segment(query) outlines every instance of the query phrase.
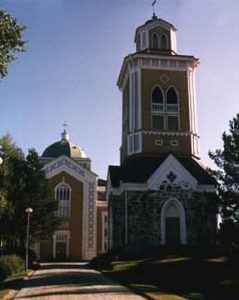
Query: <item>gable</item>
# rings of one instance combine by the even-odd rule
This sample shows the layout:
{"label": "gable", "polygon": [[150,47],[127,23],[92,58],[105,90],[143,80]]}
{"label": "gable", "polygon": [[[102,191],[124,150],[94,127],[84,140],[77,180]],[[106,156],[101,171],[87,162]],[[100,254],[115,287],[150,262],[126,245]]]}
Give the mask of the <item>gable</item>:
{"label": "gable", "polygon": [[159,186],[165,183],[180,185],[183,188],[187,189],[189,188],[196,189],[198,182],[190,172],[171,154],[164,160],[164,161],[149,178],[147,181],[148,188],[152,190],[156,190],[159,189]]}
{"label": "gable", "polygon": [[43,169],[45,172],[46,176],[48,179],[53,177],[62,172],[65,172],[72,176],[81,182],[96,181],[96,179],[97,175],[94,173],[85,168],[73,160],[64,155],[61,156],[51,161],[45,165],[44,165]]}

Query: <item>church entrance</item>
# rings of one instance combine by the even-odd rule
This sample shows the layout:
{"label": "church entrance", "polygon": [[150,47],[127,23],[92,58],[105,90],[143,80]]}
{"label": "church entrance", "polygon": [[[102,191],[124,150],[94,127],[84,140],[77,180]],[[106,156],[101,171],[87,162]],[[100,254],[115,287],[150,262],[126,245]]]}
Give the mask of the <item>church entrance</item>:
{"label": "church entrance", "polygon": [[166,217],[166,244],[170,246],[176,246],[180,244],[180,219],[177,217]]}
{"label": "church entrance", "polygon": [[161,243],[168,246],[172,247],[176,247],[182,244],[186,244],[186,234],[185,219],[184,210],[182,205],[177,199],[167,200],[166,202],[163,206],[161,216]]}
{"label": "church entrance", "polygon": [[62,260],[66,259],[66,242],[56,242],[56,260]]}
{"label": "church entrance", "polygon": [[68,233],[62,232],[58,232],[55,236],[54,253],[54,259],[59,260],[57,261],[62,261],[67,259],[68,255]]}

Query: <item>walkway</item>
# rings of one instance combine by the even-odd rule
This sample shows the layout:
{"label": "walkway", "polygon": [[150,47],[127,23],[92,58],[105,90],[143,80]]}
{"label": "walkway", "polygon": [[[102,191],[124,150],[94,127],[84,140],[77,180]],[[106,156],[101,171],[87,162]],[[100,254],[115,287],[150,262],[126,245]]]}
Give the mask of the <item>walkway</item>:
{"label": "walkway", "polygon": [[114,282],[104,275],[99,272],[89,268],[86,263],[48,263],[46,264],[42,264],[40,269],[34,272],[34,274],[27,280],[24,286],[16,296],[15,299],[31,299],[38,300],[36,299],[65,300],[79,299],[86,300],[121,300],[125,299],[134,300],[142,300],[145,298],[134,294],[126,288]]}

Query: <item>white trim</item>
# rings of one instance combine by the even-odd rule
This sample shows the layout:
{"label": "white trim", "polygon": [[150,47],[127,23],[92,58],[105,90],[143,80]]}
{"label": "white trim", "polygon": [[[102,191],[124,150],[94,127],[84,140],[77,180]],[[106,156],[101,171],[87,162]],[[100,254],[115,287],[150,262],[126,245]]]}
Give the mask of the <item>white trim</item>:
{"label": "white trim", "polygon": [[89,180],[96,179],[97,175],[91,171],[85,168],[81,165],[76,162],[72,159],[64,155],[61,156],[51,161],[43,166],[43,169],[48,179],[51,178],[64,171],[71,175],[73,177],[82,182],[85,182]]}
{"label": "white trim", "polygon": [[179,132],[163,131],[142,131],[143,134],[148,135],[154,135],[171,136],[183,136],[187,137],[190,136],[194,136],[194,134],[189,132]]}
{"label": "white trim", "polygon": [[177,51],[177,46],[176,31],[171,29],[170,30],[170,44],[171,50],[175,51],[176,54]]}
{"label": "white trim", "polygon": [[172,199],[167,200],[164,204],[161,211],[161,244],[164,245],[166,244],[166,221],[165,223],[167,209],[172,203],[176,205],[179,211],[180,225],[180,244],[185,245],[187,242],[186,230],[186,226],[185,213],[184,208],[181,202],[174,198],[170,198]]}
{"label": "white trim", "polygon": [[107,207],[108,205],[107,201],[105,201],[97,200],[96,202],[96,206],[99,207]]}
{"label": "white trim", "polygon": [[125,245],[129,244],[128,243],[128,194],[126,189],[124,193],[125,194],[124,196],[125,204],[124,202],[125,206]]}
{"label": "white trim", "polygon": [[197,180],[193,177],[177,159],[171,154],[163,161],[163,162],[159,167],[150,177],[147,182],[149,190],[158,190],[159,186],[164,182],[167,181],[167,175],[171,172],[172,172],[177,176],[174,182],[175,184],[179,184],[182,182],[187,182],[189,187],[195,190],[198,184]]}
{"label": "white trim", "polygon": [[[142,133],[141,131],[139,132],[135,132],[131,134],[128,134],[127,139],[127,155],[133,155],[131,154],[141,153],[142,151]],[[138,140],[138,147],[136,148],[137,145],[135,141],[136,137]]]}
{"label": "white trim", "polygon": [[112,208],[110,205],[109,210],[109,214],[108,218],[109,226],[109,233],[108,231],[109,240],[108,238],[109,243],[108,248],[111,249],[113,245],[113,217]]}
{"label": "white trim", "polygon": [[138,73],[137,71],[138,81],[138,128],[136,129],[141,129],[142,127],[142,101],[141,84],[141,69],[139,69]]}
{"label": "white trim", "polygon": [[[124,81],[131,69],[131,65],[135,69],[145,69],[143,68],[150,69],[166,70],[183,71],[187,71],[190,69],[195,69],[199,64],[199,60],[192,56],[184,56],[176,55],[178,56],[168,55],[163,56],[159,55],[155,56],[147,54],[141,54],[137,53],[135,54],[131,54],[126,57],[123,62],[119,75],[118,79],[117,84],[120,90],[122,90],[122,86]],[[160,62],[167,60],[167,64]],[[169,63],[173,61],[175,63]],[[148,62],[146,65],[146,61]]]}

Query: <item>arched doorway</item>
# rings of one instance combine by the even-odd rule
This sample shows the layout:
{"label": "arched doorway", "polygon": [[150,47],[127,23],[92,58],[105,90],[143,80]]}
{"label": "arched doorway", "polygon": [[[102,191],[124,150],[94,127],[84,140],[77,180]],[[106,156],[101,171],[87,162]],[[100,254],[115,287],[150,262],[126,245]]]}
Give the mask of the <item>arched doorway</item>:
{"label": "arched doorway", "polygon": [[177,206],[173,203],[172,203],[167,207],[166,212],[165,219],[166,243],[166,244],[170,246],[176,246],[180,244],[180,217],[179,212]]}
{"label": "arched doorway", "polygon": [[184,244],[186,244],[186,233],[185,212],[183,206],[177,199],[171,199],[166,201],[162,208],[161,215],[161,244],[171,246],[176,246]]}

